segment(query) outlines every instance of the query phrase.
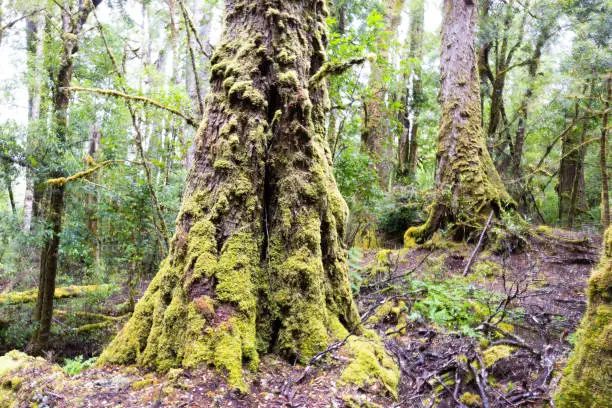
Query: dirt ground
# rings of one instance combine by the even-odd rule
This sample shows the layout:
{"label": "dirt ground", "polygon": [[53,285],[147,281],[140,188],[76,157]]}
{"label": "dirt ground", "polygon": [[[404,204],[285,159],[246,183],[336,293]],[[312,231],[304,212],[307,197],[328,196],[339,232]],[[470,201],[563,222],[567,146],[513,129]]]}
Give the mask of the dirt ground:
{"label": "dirt ground", "polygon": [[[431,274],[431,264],[436,264],[436,279],[442,280],[462,274],[474,247],[466,244],[454,244],[437,248],[420,248],[388,252],[386,266],[372,279],[372,267],[380,257],[377,251],[364,252],[358,272],[365,277],[357,301],[363,314],[389,302],[407,309],[393,315],[379,315],[374,322],[367,320],[366,325],[377,330],[400,369],[399,396],[393,398],[374,385],[360,387],[341,385],[340,374],[350,357],[343,348],[331,352],[311,367],[296,366],[271,356],[263,357],[258,374],[244,372],[251,385],[249,393],[241,394],[229,388],[217,371],[206,368],[195,370],[173,370],[163,376],[134,367],[94,367],[74,377],[67,376],[58,366],[41,359],[33,360],[2,378],[4,382],[0,391],[0,407],[12,406],[2,400],[2,394],[18,401],[17,407],[350,407],[550,407],[550,400],[571,347],[570,341],[586,306],[585,286],[591,269],[598,259],[599,238],[543,229],[533,234],[524,251],[507,256],[484,251],[478,253],[473,264],[488,262],[497,266],[494,274],[470,281],[474,286],[497,294],[503,305],[477,328],[481,337],[468,336],[422,319],[409,317],[412,305],[424,297],[423,292],[415,294],[407,285],[412,279],[424,279]],[[519,311],[521,318],[512,322],[511,331],[497,320],[505,312]],[[493,359],[490,365],[485,360],[492,350],[509,352]],[[467,276],[474,274],[474,265]]]}

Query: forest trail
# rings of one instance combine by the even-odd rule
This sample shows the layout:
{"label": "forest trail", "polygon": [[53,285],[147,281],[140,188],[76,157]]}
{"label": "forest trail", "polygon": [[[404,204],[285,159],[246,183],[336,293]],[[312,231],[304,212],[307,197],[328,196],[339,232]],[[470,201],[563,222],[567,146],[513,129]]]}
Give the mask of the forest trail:
{"label": "forest trail", "polygon": [[[93,367],[71,378],[56,364],[15,352],[0,359],[0,378],[2,382],[0,406],[10,406],[9,400],[21,406],[37,403],[39,407],[346,407],[402,407],[425,406],[434,399],[438,407],[481,406],[483,391],[489,407],[522,406],[543,406],[556,386],[571,346],[570,341],[586,306],[585,285],[598,256],[599,238],[540,227],[534,231],[525,251],[507,257],[485,250],[478,254],[467,277],[460,276],[473,249],[472,245],[439,241],[409,250],[358,251],[359,255],[353,255],[351,278],[360,286],[356,297],[362,316],[370,314],[365,325],[376,330],[400,367],[401,376],[398,397],[386,394],[377,383],[360,387],[343,385],[340,376],[349,358],[343,348],[332,352],[307,370],[272,356],[263,357],[257,374],[244,372],[251,385],[249,394],[234,392],[214,369],[172,370],[164,375],[134,367]],[[482,372],[479,360],[487,367]],[[121,296],[115,296],[114,301],[121,302]]]}

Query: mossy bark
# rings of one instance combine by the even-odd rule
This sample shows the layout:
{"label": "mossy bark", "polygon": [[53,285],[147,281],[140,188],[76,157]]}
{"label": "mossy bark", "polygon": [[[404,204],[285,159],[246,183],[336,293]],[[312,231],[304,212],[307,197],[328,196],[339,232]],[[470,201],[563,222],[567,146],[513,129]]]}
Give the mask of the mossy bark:
{"label": "mossy bark", "polygon": [[[586,149],[580,147],[584,142],[587,129],[587,125],[583,123],[581,127],[577,127],[571,131],[566,133],[562,139],[562,152],[563,156],[559,168],[559,179],[557,189],[559,201],[559,220],[562,225],[572,228],[576,217],[577,210],[586,208],[585,180],[584,171],[584,161]],[[576,117],[579,113],[578,108],[576,105]]]}
{"label": "mossy bark", "polygon": [[359,319],[347,279],[346,252],[342,245],[347,209],[333,178],[324,124],[328,101],[326,81],[309,81],[322,68],[326,58],[326,6],[323,0],[273,0],[254,2],[227,0],[226,4],[225,27],[221,42],[212,58],[211,89],[204,118],[196,138],[196,157],[190,173],[169,255],[135,309],[134,315],[101,356],[100,363],[135,363],[160,370],[181,366],[192,367],[204,362],[228,371],[230,384],[243,388],[242,367],[256,368],[259,354],[271,352],[291,358],[307,359],[326,347],[334,336],[327,328],[342,326],[352,329]]}
{"label": "mossy bark", "polygon": [[441,44],[441,85],[439,97],[441,108],[438,138],[437,166],[435,175],[436,193],[427,222],[423,226],[410,228],[405,235],[407,241],[414,239],[421,241],[428,239],[438,229],[452,223],[455,234],[466,235],[483,227],[491,210],[498,212],[513,202],[506,191],[494,166],[486,146],[482,126],[482,118],[475,47],[477,16],[477,2],[469,0],[453,1],[445,0]]}
{"label": "mossy bark", "polygon": [[[389,63],[390,38],[379,38],[377,42],[378,60],[371,63],[371,71],[369,83],[370,89],[370,96],[364,104],[364,126],[361,136],[361,150],[370,155],[375,166],[380,188],[387,191],[393,165],[393,153],[390,148],[392,141],[388,139],[391,132],[391,126],[385,118],[388,109],[386,105],[387,95],[387,85],[384,76],[384,71]],[[393,34],[399,25],[401,18],[401,13],[405,0],[385,0],[382,5],[385,25],[383,32],[387,35]]]}
{"label": "mossy bark", "polygon": [[560,408],[581,408],[612,407],[612,387],[610,387],[610,378],[612,378],[612,227],[605,233],[603,253],[599,265],[593,272],[589,281],[587,292],[588,300],[587,310],[579,328],[576,347],[570,358],[558,392],[555,397],[556,406]]}
{"label": "mossy bark", "polygon": [[419,116],[423,102],[422,70],[424,31],[424,0],[417,0],[412,2],[410,10],[410,42],[408,54],[408,58],[412,66],[412,70],[407,80],[405,98],[404,96],[405,106],[402,115],[403,132],[400,138],[398,149],[398,176],[404,177],[413,183],[417,168],[418,157],[417,153],[418,145]]}
{"label": "mossy bark", "polygon": [[607,156],[608,152],[607,148],[608,142],[608,119],[612,86],[612,76],[608,75],[605,81],[606,96],[604,104],[604,113],[602,117],[602,124],[600,142],[600,168],[602,181],[601,194],[601,220],[602,228],[605,229],[609,226],[611,221],[610,210],[609,179],[607,165]]}

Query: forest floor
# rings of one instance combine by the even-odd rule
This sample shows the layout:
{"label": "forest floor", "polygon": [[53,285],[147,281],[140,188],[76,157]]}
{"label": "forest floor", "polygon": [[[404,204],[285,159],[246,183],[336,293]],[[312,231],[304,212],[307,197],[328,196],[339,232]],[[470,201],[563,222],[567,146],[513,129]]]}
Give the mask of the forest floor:
{"label": "forest floor", "polygon": [[258,373],[244,373],[251,386],[249,393],[241,394],[229,388],[221,375],[213,369],[173,370],[163,375],[132,367],[93,367],[71,377],[56,363],[15,352],[0,358],[0,407],[246,407],[490,407],[549,406],[550,394],[557,384],[571,346],[573,334],[586,307],[585,285],[591,269],[598,259],[599,238],[544,228],[534,229],[524,251],[506,256],[483,250],[477,254],[466,277],[461,276],[475,246],[443,242],[409,250],[350,251],[351,279],[366,326],[377,331],[400,368],[399,395],[391,397],[376,383],[353,386],[342,385],[340,376],[350,357],[342,346],[308,368],[264,355]]}

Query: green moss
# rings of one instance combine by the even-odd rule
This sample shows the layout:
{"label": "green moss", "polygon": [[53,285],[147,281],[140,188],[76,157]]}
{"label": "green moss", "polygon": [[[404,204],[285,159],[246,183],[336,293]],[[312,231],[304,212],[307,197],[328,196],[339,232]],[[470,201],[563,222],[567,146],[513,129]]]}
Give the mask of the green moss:
{"label": "green moss", "polygon": [[517,349],[511,346],[505,345],[497,345],[491,347],[487,349],[483,352],[483,361],[485,364],[486,368],[490,368],[492,366],[498,361],[502,359],[507,358]]}
{"label": "green moss", "polygon": [[20,352],[16,350],[13,350],[0,357],[0,377],[1,377],[10,372],[18,369],[22,367],[34,358],[24,353]]}
{"label": "green moss", "polygon": [[154,384],[154,380],[150,378],[149,379],[145,379],[133,382],[131,385],[131,388],[136,391],[141,390],[153,384]]}
{"label": "green moss", "polygon": [[280,74],[279,77],[279,85],[287,88],[294,89],[298,90],[299,84],[297,76],[295,72],[291,70]]}
{"label": "green moss", "polygon": [[376,381],[380,384],[396,399],[398,394],[397,389],[400,377],[399,370],[392,357],[388,355],[381,341],[370,331],[371,339],[363,337],[351,337],[347,342],[347,350],[353,355],[350,362],[341,375],[341,382],[353,384],[360,386],[372,386]]}
{"label": "green moss", "polygon": [[[58,299],[83,296],[89,294],[102,293],[116,290],[116,288],[111,285],[87,285],[83,286],[71,285],[64,287],[59,287],[55,288],[54,297]],[[37,288],[32,290],[17,292],[11,292],[4,294],[0,294],[0,304],[14,304],[34,302],[36,301],[38,293]]]}
{"label": "green moss", "polygon": [[577,344],[569,359],[559,390],[555,397],[556,406],[561,408],[596,407],[612,407],[612,389],[610,385],[610,373],[612,373],[612,226],[606,232],[604,238],[602,256],[599,264],[592,273],[587,289],[588,301],[587,309],[580,326],[577,337]]}
{"label": "green moss", "polygon": [[468,392],[466,392],[460,396],[459,401],[469,407],[478,407],[482,406],[482,401],[480,396],[479,395]]}
{"label": "green moss", "polygon": [[228,98],[237,98],[246,101],[250,103],[254,106],[263,108],[267,107],[267,101],[261,92],[253,87],[253,80],[236,81],[231,87],[228,92]]}

